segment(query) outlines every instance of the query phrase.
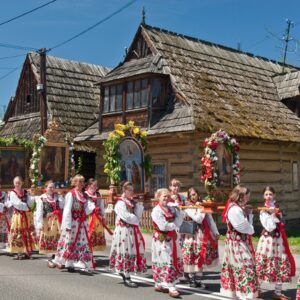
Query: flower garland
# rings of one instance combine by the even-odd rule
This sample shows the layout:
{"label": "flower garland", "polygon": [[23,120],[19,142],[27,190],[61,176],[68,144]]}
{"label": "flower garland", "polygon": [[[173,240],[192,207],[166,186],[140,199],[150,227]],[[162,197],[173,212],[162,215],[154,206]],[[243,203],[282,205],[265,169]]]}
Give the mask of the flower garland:
{"label": "flower garland", "polygon": [[216,151],[219,144],[223,143],[226,148],[232,155],[232,164],[233,184],[234,186],[240,183],[240,167],[239,156],[237,152],[241,149],[236,139],[232,138],[224,131],[220,129],[220,130],[212,134],[210,138],[206,138],[204,142],[204,155],[201,160],[201,181],[205,183],[205,187],[208,192],[214,190],[217,186],[218,179],[217,166],[218,157]]}
{"label": "flower garland", "polygon": [[40,177],[43,176],[39,174],[39,167],[40,157],[41,151],[44,146],[46,142],[46,138],[45,137],[38,134],[35,134],[33,138],[33,151],[32,156],[30,162],[30,168],[29,175],[31,182],[31,187],[33,188],[37,187],[38,181],[43,178]]}
{"label": "flower garland", "polygon": [[[139,127],[134,124],[134,121],[130,121],[126,124],[115,124],[115,130],[109,134],[109,136],[107,140],[103,142],[105,153],[103,156],[105,161],[104,170],[104,174],[105,172],[113,183],[117,184],[120,180],[120,175],[121,169],[120,160],[119,145],[123,137],[127,136],[131,136],[137,139],[141,145],[144,153],[146,153],[147,149],[147,141],[146,139],[147,135],[147,131],[142,131]],[[151,163],[151,158],[149,154],[144,155],[144,162],[143,166],[145,171],[146,178],[151,177],[152,166]]]}
{"label": "flower garland", "polygon": [[14,145],[23,146],[25,149],[32,150],[34,146],[34,143],[31,141],[23,138],[19,138],[15,136],[10,136],[12,137],[0,137],[0,146],[16,146]]}

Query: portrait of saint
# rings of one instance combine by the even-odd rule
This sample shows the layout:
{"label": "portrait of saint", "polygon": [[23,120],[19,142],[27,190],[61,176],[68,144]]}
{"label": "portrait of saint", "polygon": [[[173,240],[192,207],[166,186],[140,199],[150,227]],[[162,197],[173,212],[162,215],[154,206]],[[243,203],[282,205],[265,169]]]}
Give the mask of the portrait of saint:
{"label": "portrait of saint", "polygon": [[218,187],[231,187],[232,185],[232,154],[226,147],[223,143],[220,143],[217,148],[216,151],[218,159],[217,164],[218,181],[217,184]]}
{"label": "portrait of saint", "polygon": [[143,156],[141,149],[135,140],[127,138],[121,141],[119,148],[119,152],[121,156],[121,166],[120,177],[121,181],[128,181],[132,183],[136,192],[142,192],[144,187],[143,178],[143,170],[142,166]]}

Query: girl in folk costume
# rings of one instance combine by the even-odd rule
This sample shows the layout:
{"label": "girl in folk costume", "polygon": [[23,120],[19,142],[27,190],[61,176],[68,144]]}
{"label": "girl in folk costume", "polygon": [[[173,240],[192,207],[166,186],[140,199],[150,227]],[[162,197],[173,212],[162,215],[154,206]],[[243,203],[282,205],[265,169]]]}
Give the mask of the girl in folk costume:
{"label": "girl in folk costume", "polygon": [[263,195],[265,203],[264,206],[270,210],[260,211],[260,220],[263,227],[263,230],[257,246],[256,255],[256,270],[259,280],[267,282],[271,282],[275,283],[275,291],[273,295],[273,299],[290,299],[281,293],[282,287],[282,283],[286,283],[291,282],[292,276],[295,276],[295,261],[290,251],[284,227],[284,225],[281,220],[282,216],[278,208],[278,206],[274,198],[275,196],[275,191],[271,186],[267,186],[263,191]]}
{"label": "girl in folk costume", "polygon": [[8,237],[8,252],[17,253],[17,257],[14,259],[27,259],[31,257],[32,251],[36,249],[36,243],[37,241],[35,229],[33,222],[33,214],[30,210],[34,203],[34,199],[30,195],[25,189],[22,189],[23,181],[21,177],[18,176],[13,179],[14,188],[9,194],[9,201],[7,202],[8,206],[13,208],[13,213],[11,221],[11,226],[10,231]]}
{"label": "girl in folk costume", "polygon": [[96,191],[98,190],[97,185],[97,181],[91,177],[88,181],[87,186],[85,193],[89,200],[95,204],[95,208],[93,212],[89,217],[89,237],[92,243],[93,251],[101,251],[106,248],[106,244],[104,228],[108,228],[105,224],[105,215],[104,200],[100,198],[100,194]]}
{"label": "girl in folk costume", "polygon": [[[41,197],[37,200],[36,219],[36,231],[38,235],[39,239],[39,254],[51,254],[55,253],[57,249],[57,245],[60,235],[60,228],[62,220],[62,212],[64,205],[64,201],[63,197],[55,193],[55,187],[53,181],[50,180],[45,183],[46,192],[40,196]],[[50,259],[48,262],[48,267],[53,268],[56,266]]]}
{"label": "girl in folk costume", "polygon": [[170,182],[169,186],[170,194],[169,206],[172,206],[185,205],[186,199],[183,195],[179,194],[180,189],[181,185],[180,181],[176,179],[172,179]]}
{"label": "girl in folk costume", "polygon": [[221,273],[221,294],[234,299],[237,297],[240,299],[255,299],[258,295],[258,282],[255,271],[254,252],[251,240],[251,236],[254,232],[254,229],[252,225],[253,217],[252,213],[246,209],[246,205],[250,198],[250,191],[244,185],[238,185],[233,190],[225,208],[223,214],[223,222],[227,222],[227,230],[225,242],[224,255]]}
{"label": "girl in folk costume", "polygon": [[[185,234],[183,242],[182,250],[184,265],[184,270],[189,276],[190,287],[200,287],[205,288],[205,285],[201,283],[200,279],[202,274],[203,265],[210,266],[217,264],[219,256],[218,253],[218,243],[219,233],[211,214],[207,214],[198,209],[185,209],[186,219],[196,222],[197,226],[196,234],[194,235]],[[187,205],[195,206],[196,205],[201,205],[200,196],[198,190],[194,188],[190,188],[188,191],[188,201]]]}
{"label": "girl in folk costume", "polygon": [[144,208],[142,204],[136,202],[132,199],[133,195],[133,185],[129,182],[125,182],[122,188],[123,190],[123,194],[118,200],[115,206],[116,220],[116,225],[113,236],[110,255],[110,268],[116,270],[116,272],[120,274],[123,279],[125,285],[132,288],[137,286],[137,284],[131,281],[130,272],[147,272],[146,259],[144,256],[145,250],[145,243],[142,235],[139,229],[139,222]]}
{"label": "girl in folk costume", "polygon": [[65,203],[62,220],[61,229],[61,235],[59,240],[56,254],[53,262],[58,268],[67,267],[71,273],[76,267],[81,271],[88,273],[91,273],[91,268],[95,268],[92,250],[92,246],[88,234],[88,222],[87,217],[95,208],[94,203],[90,202],[83,192],[84,184],[84,177],[80,175],[76,175],[72,180],[72,184],[75,188],[66,194],[65,199]]}
{"label": "girl in folk costume", "polygon": [[183,265],[181,249],[179,242],[177,231],[183,220],[184,214],[183,212],[177,209],[173,209],[167,205],[170,198],[169,190],[165,189],[159,189],[156,194],[156,198],[159,199],[159,203],[154,208],[151,215],[152,217],[154,230],[152,242],[152,266],[153,278],[155,282],[155,291],[162,292],[169,292],[170,296],[175,298],[179,297],[179,292],[176,290],[175,285],[179,278],[183,273]]}
{"label": "girl in folk costume", "polygon": [[[10,223],[7,206],[7,194],[4,192],[0,191],[0,243],[7,243],[7,240],[8,234],[10,230]],[[0,187],[1,189],[1,185]]]}

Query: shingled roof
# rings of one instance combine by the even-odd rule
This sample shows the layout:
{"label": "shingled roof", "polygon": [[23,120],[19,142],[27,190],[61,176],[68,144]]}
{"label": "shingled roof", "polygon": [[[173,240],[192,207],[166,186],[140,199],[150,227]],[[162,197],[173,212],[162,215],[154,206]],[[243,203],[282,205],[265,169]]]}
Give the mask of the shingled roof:
{"label": "shingled roof", "polygon": [[[99,89],[95,84],[111,69],[101,66],[63,59],[51,56],[46,56],[46,63],[47,99],[48,120],[54,119],[60,123],[63,131],[70,133],[71,138],[81,132],[97,120],[99,111],[100,93]],[[0,132],[1,136],[15,135],[21,137],[31,138],[34,133],[39,132],[40,128],[40,118],[38,113],[33,115],[26,114],[8,118],[4,126]],[[30,60],[31,68],[35,76],[36,82],[40,82],[40,76],[39,72],[40,62],[40,56],[36,53],[28,53],[26,60]],[[13,99],[9,106],[9,110],[13,111],[17,99]]]}
{"label": "shingled roof", "polygon": [[274,77],[273,79],[277,87],[278,93],[281,100],[286,99],[292,98],[300,95],[300,71],[294,71],[296,72],[292,72],[275,76]]}
{"label": "shingled roof", "polygon": [[[281,102],[280,83],[286,77],[275,77],[282,72],[282,65],[274,61],[259,57],[230,48],[147,25],[141,25],[135,39],[141,34],[153,54],[145,58],[132,60],[128,55],[122,64],[110,72],[100,81],[105,82],[143,73],[157,73],[169,75],[173,90],[182,105],[180,110],[187,108],[191,118],[184,116],[185,128],[194,129],[206,132],[212,132],[221,128],[225,130],[231,135],[235,136],[257,138],[269,140],[290,141],[300,142],[300,119]],[[178,115],[178,109],[166,114],[150,131],[154,133],[168,132],[169,126],[174,131],[174,126],[170,126],[179,120],[170,115]],[[289,73],[300,70],[296,67],[288,66],[284,69]],[[142,71],[135,68],[137,63],[142,65]],[[176,131],[182,131],[178,125]],[[190,124],[185,123],[188,119]]]}

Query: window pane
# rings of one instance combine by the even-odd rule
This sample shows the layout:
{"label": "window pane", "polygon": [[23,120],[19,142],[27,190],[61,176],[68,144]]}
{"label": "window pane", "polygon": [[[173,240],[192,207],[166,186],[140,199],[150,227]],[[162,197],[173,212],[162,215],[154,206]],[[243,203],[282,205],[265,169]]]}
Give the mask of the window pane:
{"label": "window pane", "polygon": [[133,82],[128,82],[127,85],[127,94],[126,109],[132,109],[133,107]]}
{"label": "window pane", "polygon": [[151,188],[150,190],[151,194],[154,194],[158,188],[166,188],[166,165],[162,163],[163,164],[153,164],[151,181],[150,184],[151,184]]}
{"label": "window pane", "polygon": [[103,102],[104,100],[103,107],[103,112],[108,112],[109,110],[109,87],[105,87],[104,96],[104,98]]}
{"label": "window pane", "polygon": [[116,86],[111,86],[110,95],[110,112],[116,111],[115,110],[116,94]]}
{"label": "window pane", "polygon": [[141,106],[144,107],[148,105],[148,80],[146,79],[144,80],[142,80],[141,95]]}
{"label": "window pane", "polygon": [[158,105],[160,104],[159,97],[160,99],[161,89],[161,83],[159,79],[153,79],[152,82],[152,105]]}
{"label": "window pane", "polygon": [[116,111],[121,111],[122,109],[122,94],[123,90],[122,86],[123,88],[122,84],[118,85],[117,86],[116,102]]}
{"label": "window pane", "polygon": [[142,81],[138,80],[136,82],[135,80],[134,89],[134,108],[139,108],[140,106],[141,94],[140,96],[141,92],[141,82]]}

